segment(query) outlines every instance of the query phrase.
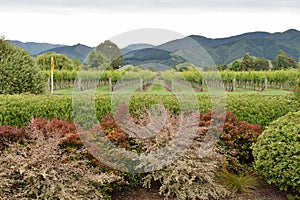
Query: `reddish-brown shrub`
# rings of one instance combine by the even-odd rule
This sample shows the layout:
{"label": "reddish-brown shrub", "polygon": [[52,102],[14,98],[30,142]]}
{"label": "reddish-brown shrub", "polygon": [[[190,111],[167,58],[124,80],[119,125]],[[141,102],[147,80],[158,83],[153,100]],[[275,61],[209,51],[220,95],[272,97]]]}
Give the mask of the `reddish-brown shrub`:
{"label": "reddish-brown shrub", "polygon": [[24,138],[25,135],[23,133],[17,126],[12,126],[2,125],[4,126],[0,126],[0,149],[4,147],[5,146],[7,142],[11,141],[15,141],[22,142]]}
{"label": "reddish-brown shrub", "polygon": [[[217,142],[221,153],[225,155],[229,164],[229,168],[236,170],[240,169],[245,163],[246,165],[251,164],[254,160],[252,153],[251,147],[254,142],[256,142],[258,137],[262,132],[261,126],[256,124],[250,124],[246,122],[238,120],[234,114],[230,112],[226,112],[226,117],[223,125],[223,129]],[[208,113],[201,114],[199,124],[201,128],[203,126],[208,128],[211,123],[211,112]],[[218,114],[216,118],[219,118]]]}
{"label": "reddish-brown shrub", "polygon": [[47,135],[48,134],[54,133],[54,132],[62,136],[64,136],[71,133],[77,133],[75,123],[71,123],[63,120],[60,120],[56,118],[54,118],[51,120],[43,118],[38,118],[36,119],[32,119],[30,122],[29,126],[27,126],[27,129],[36,129],[40,130],[43,134]]}
{"label": "reddish-brown shrub", "polygon": [[[130,140],[129,135],[124,132],[118,125],[114,119],[111,113],[108,113],[102,120],[100,124],[101,130],[106,136],[106,137],[120,147],[127,148],[131,147],[130,146]],[[103,137],[102,139],[104,139]]]}

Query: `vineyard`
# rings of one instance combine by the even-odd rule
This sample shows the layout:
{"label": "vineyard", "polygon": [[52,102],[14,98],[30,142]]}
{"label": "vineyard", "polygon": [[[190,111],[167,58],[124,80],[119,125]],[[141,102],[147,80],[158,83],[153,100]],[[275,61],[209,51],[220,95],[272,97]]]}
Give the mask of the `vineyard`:
{"label": "vineyard", "polygon": [[[0,173],[0,196],[9,199],[24,197],[31,199],[58,199],[74,195],[74,199],[118,199],[119,192],[158,184],[162,198],[191,199],[236,199],[237,195],[246,195],[247,199],[260,187],[267,187],[267,183],[261,181],[262,179],[276,183],[284,191],[279,198],[291,195],[290,199],[299,196],[299,187],[297,182],[299,161],[288,158],[299,155],[299,114],[300,107],[298,94],[299,84],[299,71],[294,70],[253,72],[209,71],[203,72],[192,67],[189,71],[179,72],[171,70],[156,72],[141,69],[133,71],[122,70],[102,71],[54,71],[54,94],[44,94],[40,95],[28,94],[0,95],[0,169],[6,173]],[[164,152],[161,158],[157,159],[155,155],[143,161],[143,157],[164,148],[170,144],[175,150],[183,145],[191,136],[195,137],[178,159],[172,159],[173,151]],[[279,154],[289,149],[289,153],[277,166],[278,156],[274,158],[270,147]],[[164,160],[173,160],[171,164],[157,170],[142,171],[154,167],[160,166]],[[118,170],[120,166],[130,169],[135,163],[142,173]],[[157,134],[143,139],[143,134],[156,130],[160,123],[164,123]],[[111,144],[122,151],[122,155],[110,155]],[[50,85],[50,72],[43,71],[44,80]],[[271,145],[268,138],[262,143],[264,131],[269,133],[273,143]],[[296,181],[282,181],[278,176],[295,177]],[[125,157],[128,152],[134,154],[138,153],[139,157]],[[275,166],[277,171],[270,173],[264,166],[271,168]],[[279,95],[269,94],[269,91],[280,91]],[[268,159],[268,163],[258,155],[264,154]],[[277,119],[284,119],[277,129]],[[281,172],[284,167],[289,168],[289,173]],[[120,127],[124,121],[131,127]],[[289,137],[282,140],[283,131]],[[273,129],[279,138],[273,138]],[[252,148],[255,143],[255,154],[252,154]],[[176,136],[180,143],[175,144]],[[165,121],[160,117],[167,115]],[[212,144],[208,154],[207,147]],[[263,178],[258,172],[266,174]],[[159,110],[161,105],[166,111]],[[101,152],[99,158],[95,152]],[[196,127],[196,134],[191,132]],[[236,184],[241,188],[229,185]],[[108,162],[112,160],[113,166]]]}
{"label": "vineyard", "polygon": [[[134,50],[123,56],[122,51],[113,43],[107,40],[94,48],[83,63],[76,58],[70,59],[66,55],[55,53],[47,53],[34,57],[25,50],[14,46],[0,36],[0,199],[78,199],[83,200],[172,199],[187,200],[191,199],[210,200],[218,199],[241,200],[253,199],[292,200],[300,199],[300,145],[300,63],[295,61],[281,50],[273,61],[245,54],[242,60],[235,60],[232,64],[215,66],[221,71],[215,71],[202,63],[203,68],[197,68],[189,63],[173,64],[181,61],[175,54],[149,49]],[[129,54],[134,56],[128,60],[142,62],[147,58],[158,66],[132,66],[127,63]],[[180,54],[187,52],[192,57],[194,53],[194,48],[175,50]],[[80,44],[74,46],[76,53],[83,48]],[[224,54],[227,47],[217,50]],[[150,71],[162,70],[162,66],[168,66],[165,71]],[[293,42],[297,40],[292,30]],[[155,55],[161,57],[156,63]],[[170,48],[174,48],[170,43],[166,43]],[[279,40],[280,45],[287,42]],[[127,191],[134,191],[133,195]]]}
{"label": "vineyard", "polygon": [[[141,89],[145,88],[157,78],[163,81],[166,86],[172,91],[175,92],[174,87],[179,84],[192,86],[195,91],[203,92],[208,90],[208,87],[218,88],[233,92],[239,89],[264,92],[269,89],[273,89],[293,91],[300,76],[299,72],[296,70],[261,71],[237,72],[230,71],[212,72],[203,72],[196,69],[192,69],[184,72],[178,72],[170,70],[161,72],[159,73],[146,70],[132,71],[119,70],[113,71],[54,71],[54,90],[60,90],[70,88],[80,85],[81,90],[93,89],[97,88],[106,87],[108,91],[112,91],[116,89],[120,89],[135,84],[140,84]],[[44,76],[50,86],[50,72],[44,71]]]}

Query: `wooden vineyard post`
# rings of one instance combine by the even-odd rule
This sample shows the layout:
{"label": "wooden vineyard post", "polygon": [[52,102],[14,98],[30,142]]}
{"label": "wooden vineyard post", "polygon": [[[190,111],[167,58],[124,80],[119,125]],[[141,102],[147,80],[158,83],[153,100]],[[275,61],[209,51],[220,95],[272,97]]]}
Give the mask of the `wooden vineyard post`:
{"label": "wooden vineyard post", "polygon": [[235,92],[236,86],[236,79],[234,77],[232,85],[232,92]]}
{"label": "wooden vineyard post", "polygon": [[54,79],[53,81],[54,77],[54,60],[52,56],[51,59],[51,94],[53,94],[54,86]]}
{"label": "wooden vineyard post", "polygon": [[203,76],[202,78],[201,82],[202,80],[201,87],[201,92],[205,91],[204,90],[204,88],[205,82]]}
{"label": "wooden vineyard post", "polygon": [[144,79],[140,78],[140,90],[143,91],[143,80]]}
{"label": "wooden vineyard post", "polygon": [[112,79],[110,77],[109,80],[109,87],[110,91],[113,91],[112,83]]}
{"label": "wooden vineyard post", "polygon": [[264,91],[267,91],[268,89],[268,82],[267,78],[265,78],[264,85]]}

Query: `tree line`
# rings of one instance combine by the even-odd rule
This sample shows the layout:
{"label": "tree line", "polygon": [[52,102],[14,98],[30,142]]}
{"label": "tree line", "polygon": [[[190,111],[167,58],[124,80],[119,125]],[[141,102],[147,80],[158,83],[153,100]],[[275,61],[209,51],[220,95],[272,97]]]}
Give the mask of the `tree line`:
{"label": "tree line", "polygon": [[[241,71],[256,71],[273,70],[277,70],[294,69],[298,68],[299,64],[292,58],[288,56],[288,54],[281,50],[280,50],[274,60],[270,61],[266,59],[261,57],[257,57],[257,58],[252,56],[248,53],[245,54],[241,60],[236,60],[230,64],[228,65],[217,65],[218,69],[220,70]],[[300,58],[299,61],[300,63]]]}

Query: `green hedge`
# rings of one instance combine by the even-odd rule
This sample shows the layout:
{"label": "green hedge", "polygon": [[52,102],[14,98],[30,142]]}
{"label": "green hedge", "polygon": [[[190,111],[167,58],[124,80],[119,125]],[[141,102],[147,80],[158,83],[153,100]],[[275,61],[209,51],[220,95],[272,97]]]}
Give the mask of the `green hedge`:
{"label": "green hedge", "polygon": [[[281,190],[287,191],[295,194],[291,195],[289,199],[300,199],[300,172],[299,174],[300,161],[300,112],[291,112],[284,116],[279,118],[275,121],[271,123],[267,130],[264,131],[262,135],[258,138],[258,142],[253,146],[253,153],[255,160],[255,167],[256,171],[266,177],[268,183],[276,184]],[[291,197],[295,195],[294,198]]]}
{"label": "green hedge", "polygon": [[[29,122],[31,118],[35,117],[52,118],[57,117],[55,118],[66,120],[70,122],[74,120],[72,105],[72,96],[36,95],[0,95],[0,125],[6,125],[21,126],[25,123]],[[279,117],[284,115],[291,111],[299,111],[299,101],[293,95],[283,96],[267,96],[255,94],[245,95],[234,95],[228,95],[226,100],[227,102],[226,110],[233,112],[237,116],[239,120],[245,121],[252,124],[260,124],[263,128]],[[172,115],[180,112],[178,101],[174,95],[135,95],[131,97],[130,104],[130,112],[137,117],[143,117],[144,112],[144,108],[149,108],[154,104],[162,102]],[[96,104],[97,116],[99,120],[110,111],[111,106],[111,96],[105,95],[98,95],[96,98]],[[202,113],[211,110],[211,101],[209,95],[198,95],[199,104],[199,108]]]}

